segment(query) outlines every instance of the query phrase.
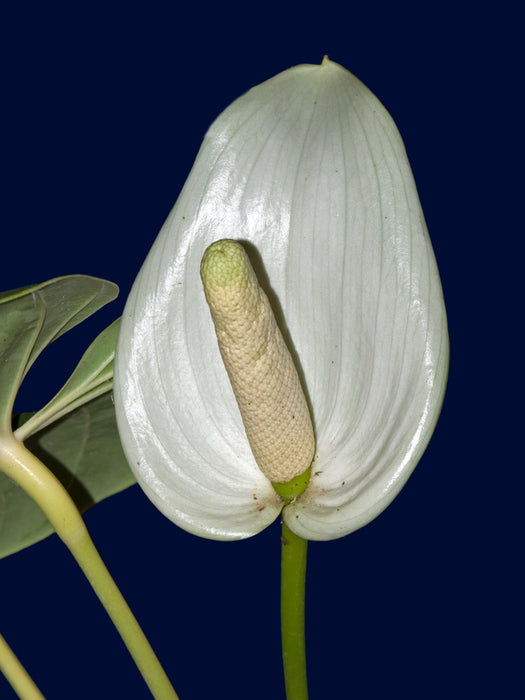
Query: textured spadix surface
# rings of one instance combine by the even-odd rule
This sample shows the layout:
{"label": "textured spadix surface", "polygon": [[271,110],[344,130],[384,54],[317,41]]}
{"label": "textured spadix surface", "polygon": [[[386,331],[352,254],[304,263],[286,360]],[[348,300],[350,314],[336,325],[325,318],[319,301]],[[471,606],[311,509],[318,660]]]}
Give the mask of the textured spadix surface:
{"label": "textured spadix surface", "polygon": [[155,504],[174,522],[196,534],[219,539],[237,539],[257,533],[276,518],[283,504],[255,463],[221,356],[198,274],[204,250],[215,240],[227,238],[242,240],[275,311],[298,366],[311,408],[317,445],[310,484],[302,496],[283,510],[287,525],[299,535],[314,540],[343,536],[369,522],[395,497],[417,463],[435,426],[444,394],[448,361],[446,319],[439,277],[410,168],[400,136],[390,116],[368,89],[343,67],[326,60],[322,64],[297,66],[254,88],[231,105],[211,126],[182,192],[139,273],[124,311],[116,357],[115,402],[123,446],[138,481]]}
{"label": "textured spadix surface", "polygon": [[201,265],[201,275],[207,300],[214,323],[219,347],[239,408],[251,450],[259,468],[272,482],[286,483],[303,473],[311,466],[315,451],[313,428],[307,404],[293,360],[283,338],[267,297],[259,284],[255,273],[243,246],[236,241],[221,239],[206,250]]}

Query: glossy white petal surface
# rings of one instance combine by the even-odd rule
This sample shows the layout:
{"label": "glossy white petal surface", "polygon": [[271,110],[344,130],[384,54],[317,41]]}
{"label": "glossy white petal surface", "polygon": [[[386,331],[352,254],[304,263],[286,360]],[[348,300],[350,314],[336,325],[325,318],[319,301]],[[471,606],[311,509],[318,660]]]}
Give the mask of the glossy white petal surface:
{"label": "glossy white petal surface", "polygon": [[220,539],[244,538],[264,528],[279,514],[280,500],[255,464],[219,351],[200,281],[199,266],[206,247],[214,240],[231,237],[247,243],[247,250],[271,300],[284,319],[288,338],[298,359],[312,409],[318,451],[310,485],[300,500],[285,509],[286,522],[298,535],[316,540],[341,536],[365,524],[386,507],[405,482],[427,444],[439,412],[445,386],[448,355],[446,320],[438,273],[403,144],[389,115],[366,87],[339,65],[326,61],[321,66],[297,66],[260,85],[232,104],[211,127],[183,190],[136,280],[124,313],[116,360],[115,401],[123,445],[138,480],[155,504],[175,522],[191,532]]}

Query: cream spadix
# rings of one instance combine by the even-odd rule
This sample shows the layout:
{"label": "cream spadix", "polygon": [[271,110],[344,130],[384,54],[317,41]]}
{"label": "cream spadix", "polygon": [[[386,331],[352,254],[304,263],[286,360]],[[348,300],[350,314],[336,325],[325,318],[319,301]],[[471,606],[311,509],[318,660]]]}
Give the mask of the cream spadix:
{"label": "cream spadix", "polygon": [[314,456],[315,444],[313,429],[307,404],[293,360],[284,341],[267,297],[261,288],[244,248],[236,241],[225,239],[213,243],[206,251],[201,262],[201,275],[206,296],[215,327],[220,351],[238,404],[252,452],[259,467],[268,479],[277,483],[287,483],[310,468]]}
{"label": "cream spadix", "polygon": [[446,318],[438,272],[403,144],[391,117],[366,87],[342,67],[325,59],[322,64],[297,66],[252,89],[224,111],[208,131],[185,186],[137,277],[124,311],[116,356],[115,403],[123,447],[138,481],[155,504],[173,521],[193,533],[218,539],[237,539],[255,534],[276,519],[284,504],[256,463],[219,349],[200,281],[200,260],[211,242],[234,237],[244,244],[280,321],[309,399],[317,443],[310,484],[302,495],[284,508],[283,517],[291,530],[307,539],[329,539],[350,533],[378,515],[398,493],[421,456],[435,427],[444,394],[448,361]]}

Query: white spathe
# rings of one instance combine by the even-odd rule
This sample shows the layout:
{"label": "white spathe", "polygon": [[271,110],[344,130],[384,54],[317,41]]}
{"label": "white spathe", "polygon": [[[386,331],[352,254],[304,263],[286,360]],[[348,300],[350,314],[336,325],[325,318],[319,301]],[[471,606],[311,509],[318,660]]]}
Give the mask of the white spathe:
{"label": "white spathe", "polygon": [[322,540],[343,536],[369,522],[389,504],[403,486],[424,451],[436,424],[444,394],[448,364],[446,316],[438,272],[403,142],[390,116],[371,92],[346,69],[326,59],[319,65],[299,65],[252,89],[223,112],[208,131],[187,182],[138,275],[124,311],[116,356],[114,393],[119,428],[126,455],[142,489],[166,516],[191,533],[215,539],[237,539],[251,536],[269,525],[281,511],[282,501],[255,463],[219,351],[199,272],[201,258],[208,245],[222,237],[243,241],[260,279],[275,307],[295,356],[312,411],[317,446],[310,484],[304,494],[282,512],[288,527],[304,538]]}

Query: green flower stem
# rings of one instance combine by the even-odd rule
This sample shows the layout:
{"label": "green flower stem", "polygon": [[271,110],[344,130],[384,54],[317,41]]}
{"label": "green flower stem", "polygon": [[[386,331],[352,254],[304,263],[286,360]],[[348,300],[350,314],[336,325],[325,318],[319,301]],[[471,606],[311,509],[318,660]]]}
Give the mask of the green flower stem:
{"label": "green flower stem", "polygon": [[43,696],[27,672],[2,636],[0,634],[0,669],[3,673],[21,700],[45,700]]}
{"label": "green flower stem", "polygon": [[306,665],[305,640],[305,616],[304,612],[307,547],[308,542],[294,534],[283,521],[282,526],[281,551],[281,627],[283,662],[286,693],[287,700],[308,700]]}
{"label": "green flower stem", "polygon": [[102,560],[86,528],[83,520],[76,506],[63,486],[49,470],[20,442],[11,435],[2,435],[0,441],[0,468],[11,478],[38,504],[50,521],[58,535],[66,545],[85,574],[116,627],[150,690],[156,700],[179,700],[177,695],[144,634]]}

